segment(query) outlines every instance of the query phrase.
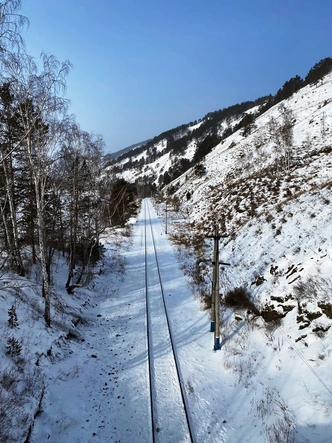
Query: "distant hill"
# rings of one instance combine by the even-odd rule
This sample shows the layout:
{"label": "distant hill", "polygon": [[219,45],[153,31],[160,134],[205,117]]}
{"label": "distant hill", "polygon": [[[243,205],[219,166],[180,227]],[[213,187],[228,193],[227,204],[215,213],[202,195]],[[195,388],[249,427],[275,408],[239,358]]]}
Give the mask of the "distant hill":
{"label": "distant hill", "polygon": [[106,163],[112,160],[115,160],[120,156],[136,148],[146,144],[150,139],[147,140],[142,142],[136,143],[120,150],[113,153],[106,154],[104,157],[105,163]]}
{"label": "distant hill", "polygon": [[[317,88],[322,80],[332,69],[332,58],[325,58],[313,66],[304,79],[297,75],[285,82],[275,94],[240,103],[206,114],[203,118],[177,127],[164,132],[147,141],[138,143],[111,155],[112,165],[108,164],[113,174],[130,182],[149,184],[154,188],[161,189],[191,169],[197,167],[197,172],[202,169],[201,164],[209,153],[213,151],[221,142],[226,142],[229,137],[239,131],[242,136],[247,137],[253,132],[257,130],[257,122],[260,117],[266,114],[272,108],[283,103],[287,104],[290,98],[307,86],[313,85]],[[325,100],[329,99],[329,91],[327,91]]]}

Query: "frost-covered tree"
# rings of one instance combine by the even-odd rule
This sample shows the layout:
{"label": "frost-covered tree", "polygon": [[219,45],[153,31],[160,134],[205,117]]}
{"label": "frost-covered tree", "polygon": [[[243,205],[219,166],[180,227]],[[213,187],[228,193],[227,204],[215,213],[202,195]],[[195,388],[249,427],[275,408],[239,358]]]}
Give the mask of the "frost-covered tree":
{"label": "frost-covered tree", "polygon": [[293,151],[293,137],[294,115],[292,109],[288,108],[283,104],[279,105],[279,110],[281,113],[282,122],[280,126],[280,131],[284,156],[284,167],[287,173],[291,172],[290,171],[290,167],[291,159]]}
{"label": "frost-covered tree", "polygon": [[0,4],[0,59],[6,52],[15,50],[19,50],[20,47],[24,46],[24,39],[22,38],[21,31],[22,27],[27,26],[29,22],[27,18],[19,13],[21,5],[21,0],[3,0]]}
{"label": "frost-covered tree", "polygon": [[17,114],[21,129],[20,136],[11,148],[12,152],[19,149],[23,149],[27,170],[26,174],[29,178],[33,194],[35,213],[35,223],[38,245],[38,256],[41,266],[43,295],[45,300],[45,310],[44,314],[46,325],[50,326],[50,269],[48,257],[46,222],[47,207],[49,203],[48,195],[49,183],[49,176],[56,157],[60,127],[59,123],[63,117],[67,107],[67,101],[62,97],[65,86],[65,80],[70,68],[69,62],[61,63],[52,55],[42,54],[42,72],[39,71],[33,59],[21,51],[20,55],[8,54],[4,62],[5,73],[17,104]]}
{"label": "frost-covered tree", "polygon": [[[60,168],[64,172],[66,179],[61,186],[63,197],[66,202],[63,209],[63,224],[67,227],[63,242],[63,251],[69,254],[68,265],[68,275],[66,286],[68,292],[72,292],[74,288],[83,285],[87,280],[91,265],[99,257],[100,245],[100,234],[104,231],[106,224],[104,214],[104,208],[106,204],[106,200],[103,196],[104,183],[99,179],[104,141],[100,136],[93,135],[81,130],[76,123],[67,125],[67,127],[60,154]],[[78,272],[74,272],[76,268]]]}
{"label": "frost-covered tree", "polygon": [[292,110],[288,108],[283,104],[281,104],[278,109],[280,113],[279,121],[274,116],[270,119],[267,126],[270,139],[274,144],[278,159],[279,159],[282,170],[289,173],[293,151],[293,129],[295,116]]}

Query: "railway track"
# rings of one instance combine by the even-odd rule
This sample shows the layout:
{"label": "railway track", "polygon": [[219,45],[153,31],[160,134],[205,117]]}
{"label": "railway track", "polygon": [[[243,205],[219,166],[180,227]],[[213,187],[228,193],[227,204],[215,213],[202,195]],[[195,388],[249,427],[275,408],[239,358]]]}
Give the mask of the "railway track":
{"label": "railway track", "polygon": [[195,442],[186,396],[184,384],[181,375],[181,370],[177,356],[171,325],[165,301],[165,296],[160,271],[154,229],[154,221],[151,217],[149,208],[150,200],[145,200],[143,205],[144,213],[145,284],[147,337],[148,349],[148,364],[149,370],[151,441],[157,443],[172,442]]}

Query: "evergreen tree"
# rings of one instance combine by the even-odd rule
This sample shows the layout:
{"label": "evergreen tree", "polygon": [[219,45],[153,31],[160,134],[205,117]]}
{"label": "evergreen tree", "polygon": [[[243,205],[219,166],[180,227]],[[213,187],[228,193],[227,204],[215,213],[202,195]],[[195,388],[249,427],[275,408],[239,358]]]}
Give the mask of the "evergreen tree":
{"label": "evergreen tree", "polygon": [[6,348],[6,353],[12,357],[19,357],[22,351],[22,345],[19,340],[14,337],[10,337],[7,339]]}
{"label": "evergreen tree", "polygon": [[243,128],[242,135],[245,137],[249,135],[255,127],[254,123],[255,119],[255,115],[252,113],[246,113],[243,118],[239,123],[237,127],[237,129],[239,129]]}
{"label": "evergreen tree", "polygon": [[332,58],[328,57],[321,60],[312,67],[305,78],[305,84],[315,84],[326,75],[332,71]]}
{"label": "evergreen tree", "polygon": [[292,95],[304,86],[304,82],[302,78],[300,76],[296,75],[296,76],[285,82],[283,86],[278,91],[274,98],[274,102],[277,103],[292,96]]}
{"label": "evergreen tree", "polygon": [[10,84],[7,82],[0,86],[0,123],[1,127],[0,138],[0,181],[3,191],[0,197],[1,220],[3,229],[4,236],[3,240],[11,259],[11,266],[19,275],[24,275],[24,270],[20,248],[17,207],[18,205],[18,183],[16,173],[18,163],[19,147],[19,142],[23,133],[17,110],[17,102],[10,88]]}
{"label": "evergreen tree", "polygon": [[16,309],[15,305],[12,305],[10,309],[8,311],[8,324],[9,328],[16,328],[18,325],[18,320],[17,316]]}
{"label": "evergreen tree", "polygon": [[220,143],[221,139],[221,137],[214,133],[209,135],[203,140],[203,141],[199,143],[197,147],[193,158],[193,162],[194,164],[202,161],[208,153],[212,151],[212,149]]}

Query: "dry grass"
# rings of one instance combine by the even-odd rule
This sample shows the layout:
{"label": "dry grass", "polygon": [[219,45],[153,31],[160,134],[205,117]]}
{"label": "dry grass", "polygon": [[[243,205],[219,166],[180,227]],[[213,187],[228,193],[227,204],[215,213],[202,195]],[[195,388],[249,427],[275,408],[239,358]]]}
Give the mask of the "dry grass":
{"label": "dry grass", "polygon": [[40,399],[43,395],[45,387],[42,375],[37,367],[21,367],[13,363],[9,363],[0,373],[0,442],[15,443],[25,441],[27,436],[32,428],[35,416],[40,408]]}

